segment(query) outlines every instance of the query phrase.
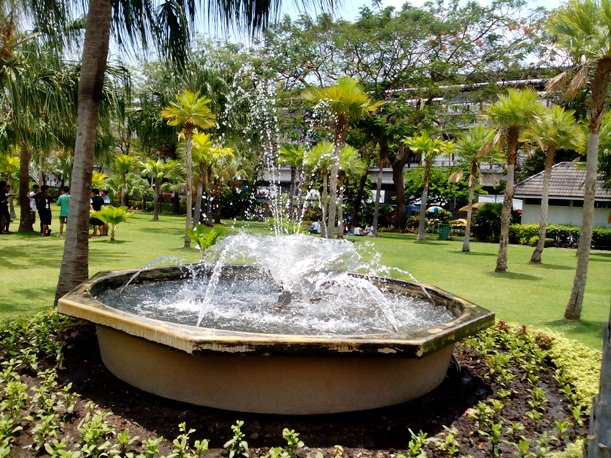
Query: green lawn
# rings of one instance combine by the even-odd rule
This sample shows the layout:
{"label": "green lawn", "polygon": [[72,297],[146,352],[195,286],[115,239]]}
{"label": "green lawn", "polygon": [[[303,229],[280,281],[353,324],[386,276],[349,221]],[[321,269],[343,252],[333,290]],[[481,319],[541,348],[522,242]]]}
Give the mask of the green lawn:
{"label": "green lawn", "polygon": [[[383,233],[381,239],[350,237],[361,248],[373,247],[382,254],[382,263],[407,271],[420,281],[433,284],[494,311],[499,319],[542,328],[548,327],[597,349],[601,348],[603,323],[608,318],[611,293],[611,252],[594,251],[591,256],[588,282],[581,323],[567,323],[562,318],[572,285],[575,263],[575,250],[548,248],[543,255],[544,265],[534,266],[527,264],[533,248],[522,246],[509,246],[509,273],[497,274],[494,270],[498,246],[494,244],[472,243],[472,253],[461,253],[462,240],[440,241],[433,234],[426,242],[418,242],[410,235]],[[0,242],[2,287],[0,291],[0,318],[30,313],[51,307],[60,266],[63,240],[55,237],[42,237],[37,234],[0,235]],[[116,242],[109,242],[107,238],[90,239],[90,274],[103,270],[139,268],[162,257],[173,257],[189,262],[197,261],[200,253],[194,248],[187,250],[183,248],[184,218],[162,215],[159,222],[153,222],[150,214],[138,214],[130,220],[118,226]],[[250,223],[249,228],[258,232],[268,232],[267,225],[260,223]]]}

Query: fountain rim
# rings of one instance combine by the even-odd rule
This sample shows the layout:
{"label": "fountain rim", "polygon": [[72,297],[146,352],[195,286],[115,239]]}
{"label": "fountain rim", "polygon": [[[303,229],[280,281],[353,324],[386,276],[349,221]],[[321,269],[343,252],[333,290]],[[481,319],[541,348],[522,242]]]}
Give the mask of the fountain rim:
{"label": "fountain rim", "polygon": [[[383,283],[421,297],[426,297],[423,288],[442,306],[449,308],[455,318],[441,325],[419,330],[402,332],[390,332],[382,334],[336,335],[267,334],[241,331],[220,330],[175,323],[144,317],[109,306],[95,298],[95,291],[105,286],[120,286],[139,270],[101,271],[58,300],[58,309],[60,313],[84,320],[192,354],[230,353],[234,354],[265,355],[349,356],[386,357],[423,357],[480,331],[494,324],[495,314],[486,309],[432,285],[381,277],[374,279],[379,283]],[[156,267],[142,270],[136,282],[169,280],[184,278],[189,272],[186,266]],[[232,266],[232,268],[253,268],[249,266]]]}

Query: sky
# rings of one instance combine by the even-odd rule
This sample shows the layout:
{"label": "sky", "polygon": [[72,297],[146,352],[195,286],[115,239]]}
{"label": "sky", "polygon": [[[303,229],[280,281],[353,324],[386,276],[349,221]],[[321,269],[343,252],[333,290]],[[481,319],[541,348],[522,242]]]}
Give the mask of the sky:
{"label": "sky", "polygon": [[[337,13],[339,17],[348,20],[354,20],[358,15],[360,7],[366,6],[371,7],[371,0],[343,0],[342,4]],[[550,9],[554,8],[560,5],[560,0],[529,0],[528,2],[530,6],[534,7],[543,6]],[[298,14],[296,8],[291,5],[295,2],[284,0],[283,14],[288,14],[296,17]],[[405,3],[405,0],[382,0],[382,7],[392,6],[398,9]],[[420,6],[424,4],[426,0],[411,0],[410,3],[414,6]],[[478,3],[486,4],[490,1],[484,0],[478,0]]]}

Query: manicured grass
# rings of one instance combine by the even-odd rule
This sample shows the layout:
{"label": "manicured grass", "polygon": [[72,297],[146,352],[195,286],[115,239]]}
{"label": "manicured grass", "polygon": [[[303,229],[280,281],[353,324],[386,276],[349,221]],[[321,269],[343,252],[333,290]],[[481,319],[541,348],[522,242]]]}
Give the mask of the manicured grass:
{"label": "manicured grass", "polygon": [[[455,294],[494,311],[498,319],[542,328],[547,327],[596,349],[601,349],[603,323],[608,319],[611,293],[611,252],[595,251],[591,254],[587,288],[581,322],[570,323],[562,319],[572,286],[576,261],[575,250],[548,248],[543,253],[544,264],[537,266],[527,264],[533,249],[525,246],[509,246],[509,273],[499,274],[494,272],[498,245],[472,242],[471,253],[461,253],[462,239],[441,241],[434,235],[424,242],[417,242],[412,235],[383,233],[381,238],[349,237],[364,252],[371,246],[382,254],[382,263],[409,272],[421,282],[434,284]],[[32,313],[52,306],[64,241],[55,237],[42,237],[37,234],[13,234],[0,236],[2,289],[0,287],[0,318]],[[154,223],[150,214],[140,214],[117,227],[117,240],[109,243],[108,238],[90,239],[90,274],[105,270],[139,268],[162,257],[174,257],[191,263],[200,259],[196,248],[183,249],[184,218],[162,215],[160,221]],[[263,223],[237,223],[237,227],[247,226],[251,230],[261,233],[269,233],[269,226]],[[393,276],[404,279],[409,276],[396,272]]]}

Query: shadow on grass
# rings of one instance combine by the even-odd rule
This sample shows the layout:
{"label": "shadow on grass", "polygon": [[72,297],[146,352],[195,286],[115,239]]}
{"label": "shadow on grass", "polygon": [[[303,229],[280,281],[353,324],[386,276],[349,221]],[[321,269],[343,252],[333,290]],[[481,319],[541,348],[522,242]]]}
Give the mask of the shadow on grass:
{"label": "shadow on grass", "polygon": [[449,252],[468,256],[481,256],[496,257],[497,255],[496,253],[484,252],[478,252],[474,251],[464,252],[461,250],[453,250]]}
{"label": "shadow on grass", "polygon": [[528,263],[529,266],[546,270],[575,270],[575,268],[570,266],[566,266],[553,264],[540,263],[542,264],[534,264]]}
{"label": "shadow on grass", "polygon": [[451,243],[447,240],[442,240],[428,239],[426,240],[416,240],[413,242],[417,244],[434,245],[448,245]]}
{"label": "shadow on grass", "polygon": [[543,279],[540,277],[531,275],[512,272],[486,272],[487,275],[495,277],[500,278],[515,280],[538,281]]}
{"label": "shadow on grass", "polygon": [[164,236],[168,236],[179,235],[184,236],[185,231],[183,230],[185,229],[176,230],[178,229],[164,228],[160,229],[159,227],[143,227],[138,229],[138,231],[143,232],[161,234]]}
{"label": "shadow on grass", "polygon": [[546,322],[544,324],[554,328],[553,329],[563,334],[567,337],[572,338],[575,336],[588,335],[594,335],[600,339],[602,346],[602,342],[604,331],[604,325],[603,321],[585,320],[567,320],[563,318]]}
{"label": "shadow on grass", "polygon": [[611,253],[591,253],[590,256],[590,261],[596,262],[611,263]]}

